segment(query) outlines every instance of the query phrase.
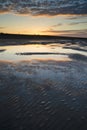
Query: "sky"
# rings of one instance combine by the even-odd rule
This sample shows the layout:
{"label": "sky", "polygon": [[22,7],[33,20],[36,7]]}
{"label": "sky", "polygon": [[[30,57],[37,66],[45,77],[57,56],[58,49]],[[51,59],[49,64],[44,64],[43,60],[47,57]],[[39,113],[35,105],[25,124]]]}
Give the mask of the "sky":
{"label": "sky", "polygon": [[0,32],[6,33],[21,34],[28,34],[43,35],[47,35],[70,36],[83,37],[87,37],[87,0],[0,0]]}

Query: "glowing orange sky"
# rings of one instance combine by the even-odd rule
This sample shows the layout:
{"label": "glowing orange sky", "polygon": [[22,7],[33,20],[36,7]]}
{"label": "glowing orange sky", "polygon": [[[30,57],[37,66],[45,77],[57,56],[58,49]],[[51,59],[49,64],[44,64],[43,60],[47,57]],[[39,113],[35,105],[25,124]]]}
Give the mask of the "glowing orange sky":
{"label": "glowing orange sky", "polygon": [[9,33],[26,34],[36,34],[43,35],[41,34],[46,35],[65,35],[69,36],[67,35],[74,36],[74,35],[77,36],[86,37],[87,35],[87,17],[85,16],[77,17],[77,19],[72,18],[71,20],[70,17],[75,17],[71,15],[61,15],[52,17],[46,16],[45,15],[41,17],[42,16],[36,17],[37,16],[32,16],[26,15],[28,16],[21,15],[23,16],[10,14],[8,13],[9,14],[4,14],[0,15],[0,32]]}

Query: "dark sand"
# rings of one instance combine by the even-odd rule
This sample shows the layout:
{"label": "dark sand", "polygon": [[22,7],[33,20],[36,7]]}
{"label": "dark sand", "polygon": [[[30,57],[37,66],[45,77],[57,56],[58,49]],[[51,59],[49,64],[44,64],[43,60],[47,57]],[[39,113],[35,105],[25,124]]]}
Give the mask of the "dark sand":
{"label": "dark sand", "polygon": [[59,62],[55,61],[29,61],[14,63],[3,61],[1,61],[0,64],[0,130],[87,130],[87,62],[77,61],[63,61]]}

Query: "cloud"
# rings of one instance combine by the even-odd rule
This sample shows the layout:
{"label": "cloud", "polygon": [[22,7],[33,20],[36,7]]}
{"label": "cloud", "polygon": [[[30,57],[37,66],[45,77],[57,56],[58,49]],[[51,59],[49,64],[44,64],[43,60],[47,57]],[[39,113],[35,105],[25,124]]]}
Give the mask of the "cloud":
{"label": "cloud", "polygon": [[6,28],[4,27],[0,27],[0,30]]}
{"label": "cloud", "polygon": [[77,30],[59,30],[49,29],[42,32],[46,32],[57,33],[67,33],[74,32],[78,32],[83,33],[84,31],[87,35],[87,29]]}
{"label": "cloud", "polygon": [[50,27],[54,28],[60,26],[64,25],[61,23],[57,23],[59,24],[56,24]]}
{"label": "cloud", "polygon": [[87,0],[2,0],[4,1],[0,1],[0,13],[5,13],[12,12],[16,14],[27,15],[39,16],[40,15],[47,15],[52,16],[61,14],[65,14],[80,15],[87,15]]}
{"label": "cloud", "polygon": [[80,22],[82,21],[78,22],[73,22],[69,23],[69,25],[73,25],[82,24],[87,24],[87,22],[86,21]]}
{"label": "cloud", "polygon": [[50,33],[51,33],[55,35],[59,35],[68,36],[73,36],[86,37],[87,39],[87,29],[77,30],[60,30],[49,29],[41,32]]}
{"label": "cloud", "polygon": [[66,19],[70,20],[74,20],[83,19],[87,18],[87,15],[85,14],[81,15],[75,15],[67,16]]}
{"label": "cloud", "polygon": [[59,27],[65,25],[70,25],[70,26],[74,25],[83,24],[87,24],[87,22],[85,21],[72,21],[74,22],[66,23],[59,23],[54,25],[50,27],[51,29],[54,28]]}

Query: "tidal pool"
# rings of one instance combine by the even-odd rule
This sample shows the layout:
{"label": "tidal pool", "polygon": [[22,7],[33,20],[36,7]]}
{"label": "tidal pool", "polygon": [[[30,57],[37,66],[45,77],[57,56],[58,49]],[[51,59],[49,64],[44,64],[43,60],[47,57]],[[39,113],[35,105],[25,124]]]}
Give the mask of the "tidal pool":
{"label": "tidal pool", "polygon": [[39,59],[43,59],[48,60],[46,59],[56,60],[60,60],[58,61],[62,60],[64,61],[71,60],[71,57],[68,55],[75,54],[87,56],[87,46],[83,47],[85,46],[74,45],[69,43],[65,44],[57,43],[45,44],[47,45],[34,43],[32,44],[22,45],[18,45],[2,46],[1,45],[0,50],[4,50],[6,51],[1,51],[0,54],[0,60],[6,60],[15,61],[26,60]]}

